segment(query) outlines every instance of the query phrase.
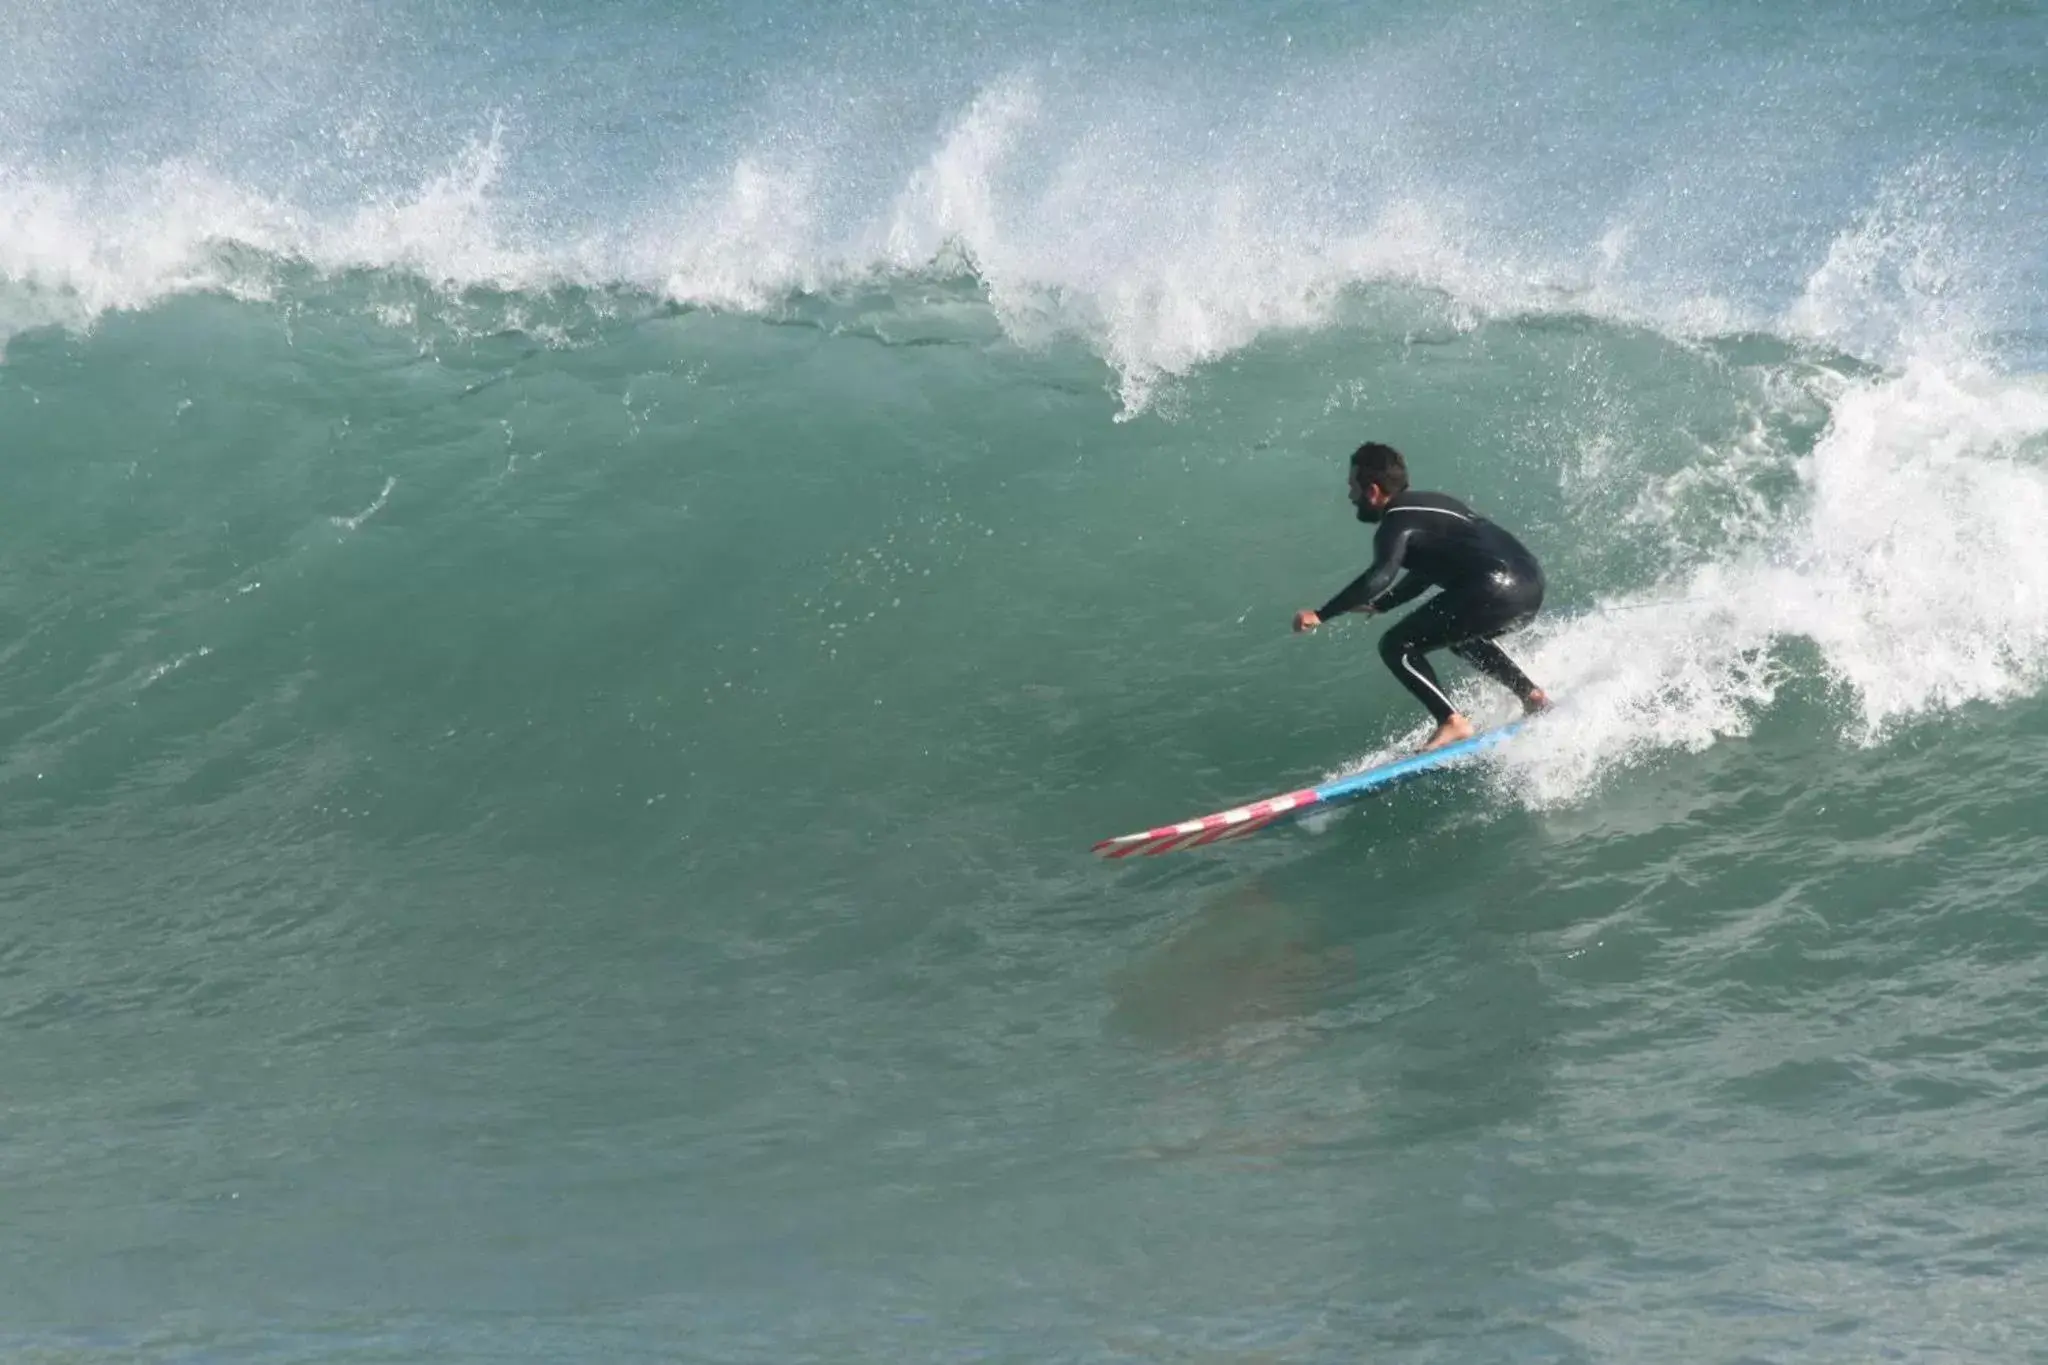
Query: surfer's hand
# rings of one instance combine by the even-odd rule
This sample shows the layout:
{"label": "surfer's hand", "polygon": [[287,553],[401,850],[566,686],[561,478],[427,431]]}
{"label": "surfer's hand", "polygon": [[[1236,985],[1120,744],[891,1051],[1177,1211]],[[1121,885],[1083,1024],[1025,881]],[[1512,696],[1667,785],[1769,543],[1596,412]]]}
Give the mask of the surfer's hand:
{"label": "surfer's hand", "polygon": [[1296,633],[1311,631],[1321,624],[1321,619],[1314,610],[1305,610],[1297,613],[1294,619],[1293,628]]}

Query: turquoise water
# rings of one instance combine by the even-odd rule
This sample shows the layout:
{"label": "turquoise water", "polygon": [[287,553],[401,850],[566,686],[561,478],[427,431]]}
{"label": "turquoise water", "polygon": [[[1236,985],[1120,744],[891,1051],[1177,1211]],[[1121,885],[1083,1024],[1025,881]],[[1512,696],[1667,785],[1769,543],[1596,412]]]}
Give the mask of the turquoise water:
{"label": "turquoise water", "polygon": [[[2030,4],[1559,6],[477,6],[400,6],[18,6],[0,14],[0,803],[0,1349],[31,1361],[2004,1361],[2048,1359],[2048,1021],[2048,393],[2044,11]],[[1365,438],[1406,449],[1419,479],[1498,515],[1543,555],[1552,596],[1513,653],[1568,706],[1482,764],[1226,849],[1106,865],[1093,842],[1319,780],[1412,747],[1426,719],[1377,662],[1371,621],[1287,632],[1366,562],[1342,461]],[[1506,699],[1445,664],[1476,718],[1504,719]]]}

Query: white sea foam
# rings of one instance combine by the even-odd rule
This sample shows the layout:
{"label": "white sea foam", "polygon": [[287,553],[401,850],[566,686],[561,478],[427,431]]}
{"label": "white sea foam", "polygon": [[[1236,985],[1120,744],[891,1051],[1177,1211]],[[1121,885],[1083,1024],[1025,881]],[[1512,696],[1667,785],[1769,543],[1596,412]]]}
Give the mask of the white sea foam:
{"label": "white sea foam", "polygon": [[[1702,748],[1723,736],[1744,734],[1789,681],[1787,646],[1799,641],[1817,654],[1847,738],[1872,743],[1911,719],[1973,701],[2001,702],[2036,691],[2048,677],[2048,553],[2039,532],[2048,514],[2048,385],[1952,360],[1914,362],[1889,377],[1831,381],[1831,424],[1811,452],[1795,461],[1801,488],[1795,501],[1727,556],[1700,564],[1654,589],[1532,630],[1515,652],[1570,707],[1501,754],[1506,780],[1538,803],[1582,792],[1601,770],[1661,751]],[[1464,689],[1477,707],[1497,706],[1480,683]]]}

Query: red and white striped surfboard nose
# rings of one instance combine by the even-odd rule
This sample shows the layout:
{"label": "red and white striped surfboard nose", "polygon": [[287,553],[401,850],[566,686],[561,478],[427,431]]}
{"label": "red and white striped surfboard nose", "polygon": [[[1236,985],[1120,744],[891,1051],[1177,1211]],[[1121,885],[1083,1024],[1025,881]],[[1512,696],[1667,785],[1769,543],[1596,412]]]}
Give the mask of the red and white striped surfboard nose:
{"label": "red and white striped surfboard nose", "polygon": [[1286,814],[1317,803],[1321,796],[1311,787],[1196,819],[1143,832],[1107,839],[1093,846],[1095,854],[1112,860],[1136,855],[1151,856],[1248,835]]}

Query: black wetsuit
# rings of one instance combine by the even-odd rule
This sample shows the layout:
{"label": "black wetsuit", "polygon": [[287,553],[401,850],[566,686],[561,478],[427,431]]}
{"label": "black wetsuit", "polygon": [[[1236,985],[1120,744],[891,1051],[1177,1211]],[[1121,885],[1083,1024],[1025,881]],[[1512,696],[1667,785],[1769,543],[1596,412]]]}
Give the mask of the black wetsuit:
{"label": "black wetsuit", "polygon": [[1536,558],[1515,537],[1449,496],[1409,490],[1396,496],[1387,504],[1375,535],[1373,565],[1317,612],[1324,620],[1361,608],[1386,612],[1437,586],[1442,592],[1384,633],[1380,654],[1395,675],[1441,723],[1455,711],[1427,660],[1426,653],[1445,647],[1529,704],[1537,688],[1492,640],[1527,623],[1541,607],[1545,580]]}

